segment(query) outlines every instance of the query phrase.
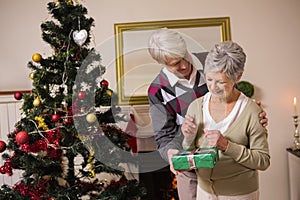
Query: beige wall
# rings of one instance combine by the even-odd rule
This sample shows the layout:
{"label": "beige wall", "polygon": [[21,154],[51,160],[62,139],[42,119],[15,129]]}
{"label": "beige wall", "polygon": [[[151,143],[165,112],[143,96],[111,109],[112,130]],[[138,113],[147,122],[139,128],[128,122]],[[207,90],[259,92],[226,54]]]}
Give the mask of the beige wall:
{"label": "beige wall", "polygon": [[[114,58],[113,23],[161,20],[229,16],[231,20],[231,27],[232,39],[243,46],[248,56],[246,72],[243,78],[254,83],[256,87],[256,98],[262,101],[269,117],[269,138],[271,153],[271,167],[266,171],[261,173],[260,185],[261,191],[261,199],[288,200],[288,175],[287,154],[285,150],[293,141],[292,102],[294,96],[300,97],[300,66],[299,62],[300,44],[299,40],[300,32],[300,0],[253,0],[249,1],[231,0],[191,0],[187,1],[171,0],[131,0],[114,2],[110,0],[83,0],[84,4],[88,7],[89,15],[95,19],[95,27],[93,31],[95,41],[95,45],[101,45],[104,64],[109,66],[106,77],[114,88],[115,76]],[[0,38],[1,47],[0,52],[0,91],[18,89],[29,89],[31,83],[28,77],[29,71],[26,66],[33,53],[38,52],[45,55],[49,55],[51,49],[41,40],[40,23],[49,18],[46,8],[47,0],[28,0],[24,1],[14,0],[0,0],[0,25],[1,29]]]}

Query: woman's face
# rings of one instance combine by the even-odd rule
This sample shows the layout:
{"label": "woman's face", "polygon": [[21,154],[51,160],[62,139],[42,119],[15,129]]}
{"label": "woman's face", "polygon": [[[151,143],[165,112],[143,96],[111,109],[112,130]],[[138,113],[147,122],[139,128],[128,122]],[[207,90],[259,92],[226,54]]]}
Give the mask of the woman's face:
{"label": "woman's face", "polygon": [[210,71],[206,72],[206,81],[208,89],[214,97],[223,98],[225,98],[231,94],[232,94],[236,83],[229,78],[227,76],[224,72],[208,72]]}

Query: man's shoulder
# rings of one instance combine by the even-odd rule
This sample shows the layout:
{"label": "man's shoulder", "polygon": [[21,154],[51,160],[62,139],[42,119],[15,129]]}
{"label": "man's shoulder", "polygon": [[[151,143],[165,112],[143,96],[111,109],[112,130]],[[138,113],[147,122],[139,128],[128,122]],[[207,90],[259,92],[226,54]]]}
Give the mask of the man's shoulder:
{"label": "man's shoulder", "polygon": [[205,65],[205,62],[208,52],[200,52],[196,53],[193,53],[194,56],[200,61],[203,66]]}
{"label": "man's shoulder", "polygon": [[205,60],[208,54],[208,52],[200,52],[196,53],[193,53],[193,55],[195,55],[199,60],[203,60],[204,59]]}
{"label": "man's shoulder", "polygon": [[163,87],[166,86],[170,85],[170,81],[169,81],[167,76],[166,75],[163,71],[162,69],[153,80],[150,84],[151,85],[158,85]]}
{"label": "man's shoulder", "polygon": [[164,87],[166,87],[170,85],[170,83],[168,79],[165,74],[161,71],[160,72],[154,79],[150,84],[150,85],[148,89],[148,94],[150,94],[154,95],[160,90]]}

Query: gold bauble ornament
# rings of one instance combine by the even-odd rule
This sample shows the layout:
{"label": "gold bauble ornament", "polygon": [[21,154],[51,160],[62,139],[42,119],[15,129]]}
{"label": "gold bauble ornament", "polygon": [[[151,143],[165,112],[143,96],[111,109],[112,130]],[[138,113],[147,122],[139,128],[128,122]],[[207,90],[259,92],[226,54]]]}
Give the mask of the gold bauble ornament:
{"label": "gold bauble ornament", "polygon": [[[73,5],[73,0],[65,0],[66,3],[70,5]],[[59,6],[60,5],[58,0],[54,0],[53,2],[55,3],[55,6]],[[78,0],[75,0],[76,3],[78,3]]]}
{"label": "gold bauble ornament", "polygon": [[32,81],[34,78],[34,72],[32,72],[29,74],[29,77]]}
{"label": "gold bauble ornament", "polygon": [[89,113],[86,117],[87,122],[91,123],[95,122],[97,118],[96,117],[94,113]]}
{"label": "gold bauble ornament", "polygon": [[42,58],[41,54],[37,53],[36,53],[32,55],[32,60],[35,62],[40,62]]}
{"label": "gold bauble ornament", "polygon": [[73,0],[67,0],[67,2],[69,5],[73,5]]}
{"label": "gold bauble ornament", "polygon": [[112,90],[108,89],[107,88],[106,93],[110,96],[112,96],[113,92]]}
{"label": "gold bauble ornament", "polygon": [[46,157],[48,153],[46,152],[48,151],[41,151],[37,153],[40,157]]}
{"label": "gold bauble ornament", "polygon": [[33,104],[36,108],[37,107],[40,106],[41,102],[39,98],[38,97],[34,99]]}
{"label": "gold bauble ornament", "polygon": [[59,1],[57,0],[52,1],[55,3],[55,6],[59,6]]}

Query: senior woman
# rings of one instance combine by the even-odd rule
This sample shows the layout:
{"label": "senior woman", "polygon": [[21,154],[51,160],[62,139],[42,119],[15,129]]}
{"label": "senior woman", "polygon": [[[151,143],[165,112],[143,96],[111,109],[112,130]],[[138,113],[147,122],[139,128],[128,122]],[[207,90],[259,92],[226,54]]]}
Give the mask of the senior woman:
{"label": "senior woman", "polygon": [[204,96],[193,101],[190,105],[184,122],[182,125],[181,130],[184,136],[183,144],[183,148],[187,150],[194,150],[202,146],[218,146],[220,158],[214,168],[203,168],[197,169],[197,177],[198,181],[197,192],[197,200],[258,200],[259,198],[259,191],[258,170],[266,170],[270,164],[270,158],[267,137],[267,131],[259,122],[259,115],[261,108],[253,101],[247,97],[237,89],[236,85],[243,73],[246,56],[242,48],[236,42],[226,41],[218,44],[210,51],[206,59],[204,72],[209,92]]}

